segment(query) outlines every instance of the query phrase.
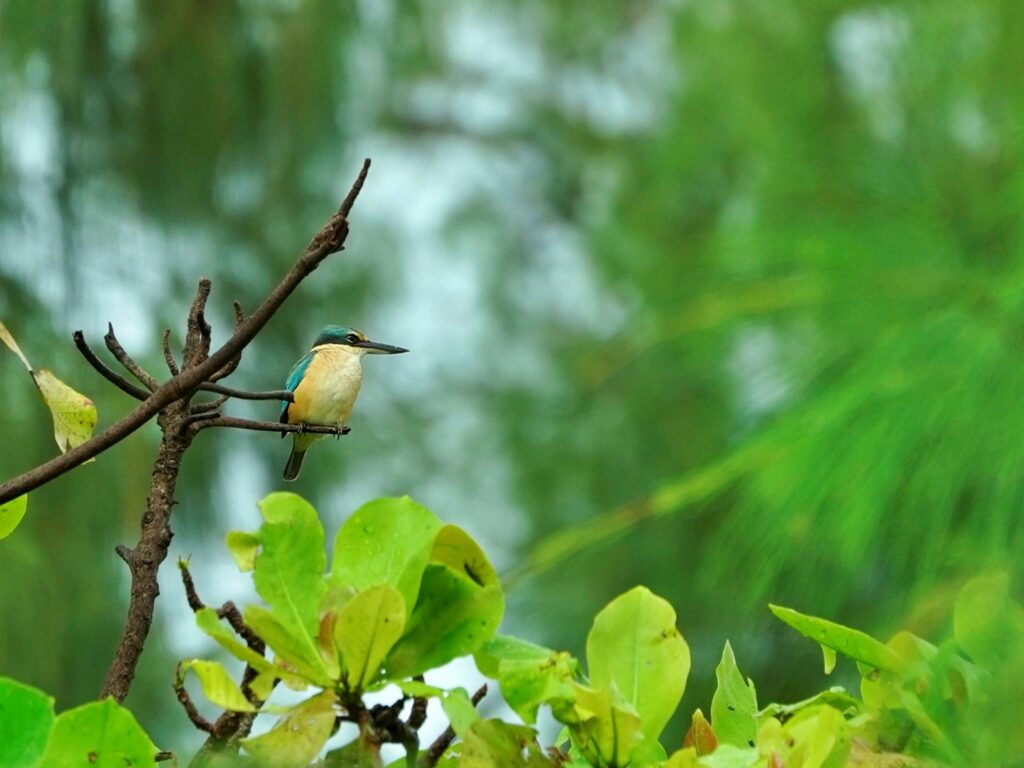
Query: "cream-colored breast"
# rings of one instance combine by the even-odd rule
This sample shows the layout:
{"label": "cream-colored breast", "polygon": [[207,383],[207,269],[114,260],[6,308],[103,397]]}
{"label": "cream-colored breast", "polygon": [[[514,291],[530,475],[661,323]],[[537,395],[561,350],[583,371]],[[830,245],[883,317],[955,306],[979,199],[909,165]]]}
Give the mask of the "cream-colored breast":
{"label": "cream-colored breast", "polygon": [[318,348],[305,377],[314,389],[305,397],[303,420],[307,423],[334,425],[346,425],[350,417],[362,383],[361,350],[355,350],[343,345],[325,345]]}

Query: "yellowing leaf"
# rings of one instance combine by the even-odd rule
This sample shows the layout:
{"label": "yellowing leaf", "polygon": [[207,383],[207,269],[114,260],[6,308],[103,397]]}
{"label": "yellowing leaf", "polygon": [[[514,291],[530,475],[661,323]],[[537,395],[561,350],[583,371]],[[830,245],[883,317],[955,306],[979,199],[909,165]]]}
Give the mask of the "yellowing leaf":
{"label": "yellowing leaf", "polygon": [[4,324],[0,321],[0,338],[19,358],[29,372],[33,372],[32,367],[16,342]]}
{"label": "yellowing leaf", "polygon": [[55,439],[62,453],[90,439],[97,422],[97,412],[92,400],[67,385],[46,368],[34,371],[29,362],[6,327],[0,322],[0,339],[17,355],[31,375],[53,418]]}
{"label": "yellowing leaf", "polygon": [[718,740],[712,727],[703,714],[699,708],[693,713],[691,725],[684,738],[683,748],[693,747],[698,755],[706,755],[714,752],[718,745]]}
{"label": "yellowing leaf", "polygon": [[0,539],[7,537],[19,525],[25,514],[27,507],[28,495],[22,495],[10,501],[0,505]]}
{"label": "yellowing leaf", "polygon": [[207,699],[221,708],[238,712],[257,712],[256,708],[246,699],[239,686],[231,677],[227,670],[220,663],[202,660],[187,660],[181,663],[180,674],[184,675],[188,670],[192,670],[198,677],[202,686],[203,692]]}
{"label": "yellowing leaf", "polygon": [[90,438],[97,422],[97,411],[92,401],[60,380],[45,368],[32,375],[53,417],[55,438],[59,448],[64,452],[81,444]]}
{"label": "yellowing leaf", "polygon": [[262,735],[242,740],[245,750],[263,765],[272,765],[278,768],[298,768],[308,765],[318,754],[330,736],[335,724],[336,715],[334,709],[335,695],[333,691],[328,690],[314,696],[301,703],[278,721],[274,728]]}

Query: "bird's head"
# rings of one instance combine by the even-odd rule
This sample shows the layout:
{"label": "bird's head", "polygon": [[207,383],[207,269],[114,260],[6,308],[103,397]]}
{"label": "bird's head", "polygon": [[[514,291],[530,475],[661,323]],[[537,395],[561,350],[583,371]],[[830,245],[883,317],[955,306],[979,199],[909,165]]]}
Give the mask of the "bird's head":
{"label": "bird's head", "polygon": [[353,328],[336,325],[329,325],[322,329],[313,345],[315,347],[326,345],[341,345],[360,350],[365,353],[376,354],[395,354],[407,352],[407,349],[387,344],[372,341],[362,332]]}

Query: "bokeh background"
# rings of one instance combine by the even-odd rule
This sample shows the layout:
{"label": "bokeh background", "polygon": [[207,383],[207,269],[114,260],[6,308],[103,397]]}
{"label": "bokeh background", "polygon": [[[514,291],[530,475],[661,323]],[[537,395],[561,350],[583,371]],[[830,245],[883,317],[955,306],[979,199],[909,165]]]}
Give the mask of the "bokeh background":
{"label": "bokeh background", "polygon": [[[695,668],[672,733],[711,696],[715,664],[727,637],[763,699],[795,699],[827,684],[815,648],[769,618],[769,599],[884,635],[903,625],[933,639],[946,636],[951,596],[970,574],[1021,559],[1024,476],[1024,233],[1020,212],[1024,197],[1024,17],[1016,0],[943,3],[794,0],[523,1],[155,0],[0,1],[0,314],[30,358],[96,399],[104,427],[133,405],[78,358],[69,336],[78,327],[96,344],[111,321],[124,345],[156,372],[163,327],[179,342],[197,277],[211,277],[215,340],[230,329],[232,298],[254,307],[337,204],[366,155],[375,165],[353,215],[349,246],[306,282],[249,350],[231,384],[274,389],[324,323],[348,323],[412,353],[370,360],[349,438],[316,447],[294,487],[318,507],[330,532],[364,500],[406,492],[479,537],[511,585],[505,630],[580,653],[594,611],[622,590],[643,582],[675,604]],[[63,709],[96,696],[121,628],[128,580],[112,546],[135,540],[158,431],[152,424],[101,457],[33,494],[26,523],[0,547],[0,672],[45,688]],[[256,501],[281,483],[287,445],[272,434],[206,431],[186,456],[171,558],[190,555],[200,590],[210,603],[251,595],[221,544],[227,529],[257,527]],[[169,560],[155,630],[128,703],[162,747],[196,741],[169,688],[175,659],[212,650],[196,632]],[[0,477],[12,477],[55,454],[48,414],[18,360],[0,348]],[[273,419],[274,405],[231,403],[229,413]]]}

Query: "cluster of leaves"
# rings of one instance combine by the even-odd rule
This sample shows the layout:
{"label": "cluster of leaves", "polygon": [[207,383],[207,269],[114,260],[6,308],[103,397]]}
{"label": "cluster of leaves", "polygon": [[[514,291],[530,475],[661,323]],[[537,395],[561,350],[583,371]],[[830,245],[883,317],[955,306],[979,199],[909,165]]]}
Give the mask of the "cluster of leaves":
{"label": "cluster of leaves", "polygon": [[[1017,654],[1016,681],[1024,678],[1024,609],[1009,600],[1005,577],[980,578],[965,586],[955,609],[955,636],[940,648],[903,631],[884,644],[859,631],[773,605],[774,615],[821,645],[829,673],[839,653],[856,661],[862,674],[859,696],[834,687],[798,704],[758,706],[755,686],[740,673],[732,648],[725,643],[708,722],[699,708],[682,749],[668,751],[658,739],[681,702],[690,668],[690,653],[670,604],[640,586],[611,601],[595,618],[586,643],[586,668],[570,654],[495,633],[502,617],[503,596],[495,571],[471,537],[407,498],[376,500],[357,511],[340,529],[327,575],[322,527],[313,508],[293,494],[272,494],[261,505],[264,522],[258,533],[229,533],[228,544],[240,568],[252,571],[256,588],[269,607],[247,606],[243,617],[275,653],[273,662],[257,658],[210,612],[197,615],[199,626],[237,658],[259,667],[254,687],[263,699],[276,681],[313,692],[291,710],[269,709],[284,716],[268,733],[243,741],[244,752],[272,765],[307,765],[320,752],[340,721],[360,710],[362,694],[396,684],[405,697],[437,697],[460,739],[441,760],[474,768],[485,765],[572,765],[600,768],[653,765],[669,768],[705,767],[834,768],[844,765],[961,764],[1013,753],[1010,737],[984,744],[977,735],[991,725],[1001,683],[992,673]],[[463,689],[445,690],[423,683],[419,675],[470,652],[483,674],[499,682],[505,699],[525,725],[480,717]],[[208,698],[229,710],[257,711],[225,668],[214,662],[191,660],[181,666],[196,673]],[[357,740],[327,755],[326,763],[380,764],[379,741],[363,730]],[[540,706],[546,706],[565,729],[549,751],[540,747],[534,726]],[[410,764],[421,758],[407,742]]]}
{"label": "cluster of leaves", "polygon": [[[856,662],[861,675],[858,694],[835,686],[799,703],[759,705],[754,683],[742,674],[728,641],[716,671],[717,689],[710,703],[710,721],[696,708],[683,745],[664,745],[659,737],[681,703],[690,669],[690,653],[670,604],[640,586],[616,598],[598,613],[587,637],[585,666],[571,655],[497,633],[505,603],[498,577],[479,546],[461,528],[446,524],[408,497],[373,501],[356,511],[339,530],[328,570],[323,528],[314,508],[295,494],[275,493],[259,504],[264,521],[257,532],[230,532],[227,544],[240,570],[251,573],[263,603],[242,610],[246,630],[257,633],[270,653],[264,655],[209,607],[196,611],[197,626],[247,667],[241,684],[220,662],[190,658],[179,666],[179,684],[192,672],[209,701],[230,712],[279,717],[273,727],[209,758],[210,764],[288,766],[382,766],[381,744],[392,740],[407,751],[395,765],[455,768],[838,768],[845,766],[917,766],[1010,765],[1024,750],[1019,691],[1024,680],[1024,608],[1011,600],[1006,576],[982,576],[965,585],[955,605],[953,637],[939,647],[904,631],[884,643],[859,631],[775,605],[774,615],[821,646],[828,674],[841,654]],[[158,752],[129,714],[108,699],[54,717],[51,700],[33,689],[0,680],[0,765],[42,766],[83,764],[153,766]],[[424,673],[470,653],[485,676],[495,680],[522,724],[481,716],[464,689],[442,689],[423,680]],[[423,751],[410,716],[404,730],[382,731],[377,713],[390,711],[392,724],[410,700],[421,702],[438,698],[458,740]],[[564,726],[553,745],[541,746],[535,726],[541,706]],[[307,694],[290,707],[267,702],[278,683]],[[359,726],[354,740],[323,752],[343,721]],[[386,689],[399,691],[394,705],[369,707],[363,696]]]}
{"label": "cluster of leaves", "polygon": [[90,703],[55,715],[53,698],[36,689],[0,676],[0,765],[15,768],[56,768],[71,766],[117,766],[121,768],[154,765],[157,749],[130,712],[110,699]]}

